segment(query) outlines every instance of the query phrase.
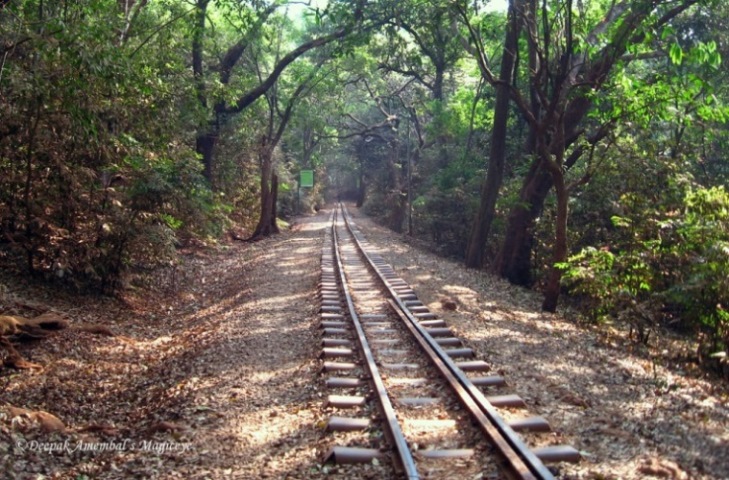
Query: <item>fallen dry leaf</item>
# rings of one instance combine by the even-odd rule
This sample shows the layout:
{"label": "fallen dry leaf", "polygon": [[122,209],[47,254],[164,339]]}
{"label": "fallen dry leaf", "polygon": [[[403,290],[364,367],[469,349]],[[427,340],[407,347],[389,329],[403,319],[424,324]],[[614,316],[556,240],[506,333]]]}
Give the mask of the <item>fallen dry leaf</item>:
{"label": "fallen dry leaf", "polygon": [[73,327],[76,329],[88,333],[100,335],[113,337],[115,335],[110,328],[104,325],[92,324],[80,324]]}
{"label": "fallen dry leaf", "polygon": [[65,424],[57,417],[47,412],[42,411],[38,411],[33,413],[31,417],[38,421],[40,425],[42,430],[47,433],[60,432],[65,432],[66,428]]}
{"label": "fallen dry leaf", "polygon": [[648,458],[639,466],[639,472],[646,475],[651,475],[672,480],[682,480],[687,478],[686,473],[682,471],[680,467],[675,463],[669,460],[654,458]]}
{"label": "fallen dry leaf", "polygon": [[589,401],[571,392],[568,392],[560,397],[560,400],[566,403],[576,406],[584,408],[588,408],[592,405]]}
{"label": "fallen dry leaf", "polygon": [[[117,298],[78,295],[61,289],[24,282],[0,268],[0,282],[11,286],[14,299],[40,306],[36,311],[0,303],[0,314],[13,315],[53,311],[73,320],[70,328],[53,333],[41,342],[21,343],[16,349],[25,357],[46,365],[39,373],[0,372],[2,401],[49,411],[70,426],[86,426],[67,430],[72,445],[81,438],[92,443],[97,432],[107,443],[129,438],[139,448],[118,452],[67,452],[58,456],[16,451],[3,466],[2,478],[157,478],[168,480],[183,478],[285,478],[293,480],[364,479],[392,480],[385,469],[389,461],[363,467],[321,464],[336,439],[322,430],[333,411],[323,406],[327,393],[318,355],[321,351],[316,284],[319,280],[322,241],[327,214],[300,218],[302,228],[251,244],[233,243],[215,249],[200,245],[183,254],[178,267],[157,272]],[[724,446],[729,440],[726,390],[699,377],[676,373],[668,361],[642,369],[642,353],[615,346],[623,332],[615,331],[607,344],[592,330],[557,315],[542,315],[538,295],[402,242],[402,237],[382,228],[351,208],[364,235],[378,246],[383,256],[429,306],[433,307],[478,355],[506,378],[509,393],[520,394],[527,402],[530,415],[542,415],[553,426],[553,434],[527,436],[533,446],[570,444],[586,454],[583,463],[555,465],[560,478],[612,478],[641,480],[653,474],[647,456],[661,460],[661,469],[675,464],[693,480],[729,478]],[[38,422],[24,415],[15,430],[10,420],[0,415],[0,445],[13,445],[17,438],[36,439],[42,433]],[[89,336],[74,325],[98,325],[125,336]],[[590,403],[589,409],[561,399],[568,392]],[[457,311],[448,310],[439,300],[457,302]],[[156,429],[159,442],[149,440],[149,424]],[[673,386],[656,397],[657,383]],[[191,441],[189,448],[163,451],[166,446],[178,447]]]}
{"label": "fallen dry leaf", "polygon": [[440,302],[443,309],[443,310],[450,311],[456,311],[457,309],[457,304],[454,300],[450,299],[441,299]]}
{"label": "fallen dry leaf", "polygon": [[175,432],[180,430],[185,429],[185,426],[173,422],[165,421],[160,421],[150,426],[147,430],[148,434],[153,434],[159,432]]}
{"label": "fallen dry leaf", "polygon": [[60,432],[65,432],[66,428],[65,424],[59,418],[54,415],[44,411],[35,411],[19,407],[7,406],[6,409],[11,419],[22,416],[26,417],[37,422],[42,430],[47,433]]}
{"label": "fallen dry leaf", "polygon": [[75,430],[81,433],[85,432],[92,433],[100,433],[106,435],[119,435],[119,429],[111,425],[105,424],[92,424],[80,427]]}
{"label": "fallen dry leaf", "polygon": [[63,318],[57,313],[52,312],[47,312],[27,321],[29,323],[37,326],[44,329],[55,330],[61,330],[69,327],[69,322]]}

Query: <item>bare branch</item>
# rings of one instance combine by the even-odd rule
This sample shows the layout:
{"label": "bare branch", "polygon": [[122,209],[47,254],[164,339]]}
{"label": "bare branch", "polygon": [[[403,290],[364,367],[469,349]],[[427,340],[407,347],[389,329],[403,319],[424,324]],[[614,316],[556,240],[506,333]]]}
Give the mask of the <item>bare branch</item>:
{"label": "bare branch", "polygon": [[132,27],[138,16],[143,8],[147,5],[149,0],[142,0],[136,4],[134,9],[132,12],[126,11],[125,14],[125,25],[121,33],[119,43],[121,45],[123,45],[129,36]]}
{"label": "bare branch", "polygon": [[273,70],[265,80],[239,98],[235,105],[231,106],[223,106],[222,109],[225,113],[239,113],[263,95],[268,89],[272,87],[283,72],[289,65],[301,56],[311,50],[325,45],[342,38],[350,33],[351,28],[344,28],[325,36],[314,39],[301,45],[284,56],[281,59],[275,66]]}
{"label": "bare branch", "polygon": [[454,7],[460,16],[469,33],[469,36],[475,47],[468,43],[467,39],[461,38],[461,42],[466,50],[474,56],[475,56],[483,77],[492,85],[496,85],[497,80],[491,69],[489,60],[486,55],[484,46],[480,37],[471,23],[468,17],[466,10],[459,4]]}
{"label": "bare branch", "polygon": [[397,73],[404,76],[411,77],[415,79],[423,85],[432,90],[434,87],[432,83],[425,80],[419,73],[414,70],[407,70],[399,68],[395,66],[384,63],[380,63],[377,68],[385,71]]}

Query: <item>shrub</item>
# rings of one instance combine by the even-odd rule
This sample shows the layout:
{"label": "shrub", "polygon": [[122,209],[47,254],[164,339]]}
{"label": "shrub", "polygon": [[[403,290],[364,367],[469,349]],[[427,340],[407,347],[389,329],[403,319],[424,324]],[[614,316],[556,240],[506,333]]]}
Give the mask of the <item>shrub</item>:
{"label": "shrub", "polygon": [[662,219],[652,222],[637,223],[628,218],[615,217],[613,223],[619,228],[631,229],[633,233],[625,245],[616,245],[609,249],[586,248],[559,266],[564,270],[563,283],[573,293],[585,299],[591,320],[596,321],[609,317],[628,319],[637,330],[642,341],[648,341],[649,330],[645,329],[658,319],[669,320],[676,326],[695,332],[700,342],[700,353],[703,358],[729,347],[729,205],[729,195],[723,187],[691,189],[685,194],[683,210],[665,213]]}

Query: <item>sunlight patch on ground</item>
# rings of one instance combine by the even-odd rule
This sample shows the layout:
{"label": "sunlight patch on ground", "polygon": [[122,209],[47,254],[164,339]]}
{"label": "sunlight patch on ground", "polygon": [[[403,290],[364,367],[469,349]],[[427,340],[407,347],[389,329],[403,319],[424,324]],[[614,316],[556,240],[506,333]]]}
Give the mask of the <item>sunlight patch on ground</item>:
{"label": "sunlight patch on ground", "polygon": [[318,221],[316,220],[311,221],[302,227],[302,231],[322,231],[328,228],[330,224],[328,220],[328,216],[320,216]]}
{"label": "sunlight patch on ground", "polygon": [[308,296],[303,294],[279,295],[273,290],[270,297],[259,298],[247,303],[250,304],[262,307],[268,307],[289,308],[296,305],[304,305],[308,298]]}

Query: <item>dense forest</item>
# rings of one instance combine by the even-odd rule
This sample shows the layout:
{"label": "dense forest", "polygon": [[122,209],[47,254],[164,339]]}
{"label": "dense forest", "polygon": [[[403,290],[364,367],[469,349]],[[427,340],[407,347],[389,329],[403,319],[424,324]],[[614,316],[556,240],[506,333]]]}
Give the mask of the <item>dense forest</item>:
{"label": "dense forest", "polygon": [[[729,3],[719,0],[364,0],[298,1],[274,0],[3,0],[0,5],[0,260],[3,268],[82,290],[114,292],[154,269],[174,267],[180,246],[215,243],[218,238],[253,240],[276,233],[287,218],[340,198],[354,203],[392,229],[472,267],[544,293],[543,310],[556,311],[559,301],[579,309],[589,322],[621,322],[639,342],[646,342],[659,324],[693,336],[699,342],[698,358],[707,365],[725,368],[729,333],[729,167],[725,151],[729,142],[729,80],[721,63],[729,53]],[[314,170],[314,188],[299,186],[300,171]]]}

